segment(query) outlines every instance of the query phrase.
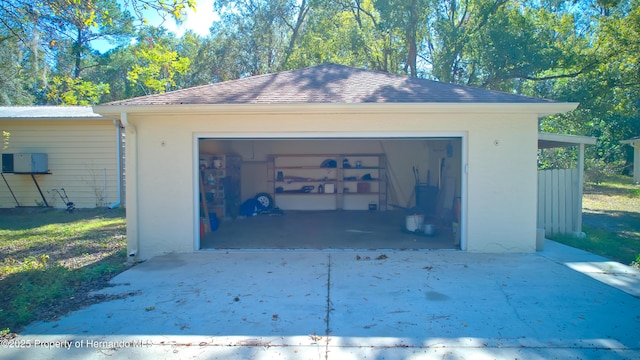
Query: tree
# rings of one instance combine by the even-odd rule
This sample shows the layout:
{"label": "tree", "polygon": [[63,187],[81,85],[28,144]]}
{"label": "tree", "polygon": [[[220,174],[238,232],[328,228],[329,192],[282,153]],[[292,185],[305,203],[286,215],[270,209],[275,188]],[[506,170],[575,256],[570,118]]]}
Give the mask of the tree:
{"label": "tree", "polygon": [[[0,7],[0,103],[9,104],[102,102],[330,62],[562,101],[580,102],[580,108],[568,114],[547,117],[540,122],[541,130],[563,133],[599,136],[598,147],[588,147],[599,160],[615,163],[631,156],[618,146],[618,139],[640,135],[640,71],[638,67],[640,50],[640,0],[323,0],[219,0],[213,4],[221,19],[211,25],[209,36],[203,37],[188,32],[180,39],[163,29],[142,26],[144,9],[155,9],[164,15],[180,19],[184,11],[195,6],[195,0],[45,0],[35,3],[24,0],[5,0]],[[93,51],[90,39],[106,37],[120,45],[104,55]],[[131,23],[136,24],[139,35],[134,43],[129,43]]]}
{"label": "tree", "polygon": [[473,58],[474,39],[480,39],[482,33],[489,24],[491,19],[509,0],[471,0],[467,1],[451,0],[434,0],[432,7],[433,11],[428,17],[428,29],[425,51],[423,58],[432,67],[431,76],[439,81],[466,84],[474,72],[473,66],[475,62]]}
{"label": "tree", "polygon": [[132,18],[128,12],[123,12],[114,0],[93,0],[88,2],[70,3],[66,6],[61,6],[56,13],[44,16],[42,22],[50,22],[52,28],[55,24],[56,31],[49,34],[49,49],[62,56],[57,57],[58,71],[62,70],[59,64],[65,64],[65,58],[73,58],[72,69],[66,74],[78,79],[85,68],[95,66],[94,62],[85,63],[85,59],[91,52],[91,43],[96,40],[105,39],[110,42],[123,44],[129,40],[133,33]]}
{"label": "tree", "polygon": [[306,21],[307,16],[311,8],[310,1],[304,0],[298,1],[298,4],[295,18],[295,22],[291,22],[286,18],[284,18],[284,22],[290,31],[289,39],[287,48],[284,50],[284,54],[279,67],[280,70],[287,68],[287,64],[289,59],[296,47],[297,40],[300,37],[303,30],[303,25]]}
{"label": "tree", "polygon": [[2,150],[6,150],[8,147],[9,146],[10,132],[3,130],[2,131]]}
{"label": "tree", "polygon": [[[28,0],[5,0],[0,3],[0,26],[10,30],[18,38],[27,43],[39,34],[57,33],[56,23],[49,20],[53,17],[64,16],[81,17],[83,22],[90,26],[98,26],[97,20],[108,22],[116,18],[119,14],[109,12],[114,7],[103,8],[103,0],[43,0],[36,2]],[[140,24],[146,24],[145,12],[154,11],[164,19],[169,16],[178,21],[183,20],[186,10],[196,10],[196,0],[121,0],[120,2],[123,8],[132,10]],[[15,23],[21,25],[16,27]]]}
{"label": "tree", "polygon": [[0,35],[0,105],[31,105],[35,100],[33,84],[37,84],[38,81],[30,65],[31,53],[23,48],[13,35],[4,33],[6,34]]}
{"label": "tree", "polygon": [[638,0],[613,2],[594,2],[589,5],[588,19],[581,20],[587,23],[592,35],[588,39],[594,52],[595,64],[575,77],[559,78],[542,82],[532,88],[536,92],[560,100],[580,102],[580,107],[575,111],[566,115],[547,117],[541,123],[541,129],[548,131],[580,134],[599,137],[597,146],[587,148],[588,154],[599,161],[592,162],[599,166],[615,164],[621,169],[626,165],[628,168],[632,160],[632,153],[619,145],[619,141],[640,134],[640,85],[638,63],[638,53],[640,45],[640,12]]}
{"label": "tree", "polygon": [[414,77],[418,77],[418,68],[417,61],[419,48],[426,35],[427,29],[427,19],[430,14],[430,6],[431,4],[429,0],[398,0],[388,1],[376,0],[375,5],[380,14],[381,21],[381,25],[387,33],[392,34],[396,32],[401,33],[406,56],[405,61],[405,72]]}
{"label": "tree", "polygon": [[220,28],[223,32],[217,32],[218,36],[224,34],[227,47],[236,47],[240,54],[236,61],[244,76],[262,74],[275,71],[278,66],[277,62],[278,54],[282,53],[286,41],[285,37],[281,36],[284,25],[281,14],[284,10],[282,1],[246,0],[248,1],[222,1],[214,3],[214,7],[221,17]]}
{"label": "tree", "polygon": [[[18,65],[20,72],[32,74],[27,87],[32,95],[32,102],[45,102],[51,99],[71,98],[57,96],[65,93],[74,86],[79,86],[74,92],[87,94],[86,86],[90,79],[79,81],[71,81],[66,78],[79,79],[83,71],[101,65],[92,61],[96,56],[91,50],[91,42],[97,39],[106,37],[113,41],[125,44],[131,31],[132,18],[127,11],[122,11],[116,0],[46,0],[34,2],[27,0],[5,0],[0,3],[0,34],[10,37],[17,46],[20,53],[25,54],[28,60]],[[122,0],[123,7],[133,9],[141,23],[145,21],[142,16],[144,10],[155,10],[163,16],[171,16],[178,20],[182,19],[185,9],[195,9],[195,0]],[[10,75],[16,71],[6,70],[0,76],[14,81],[10,83],[15,89],[18,77]],[[51,73],[58,78],[50,83],[64,88],[43,90],[49,87]],[[95,81],[93,89],[106,89],[106,85]],[[7,96],[3,96],[5,102],[10,101]],[[52,93],[49,97],[47,91]]]}
{"label": "tree", "polygon": [[219,13],[221,20],[212,26],[212,35],[220,46],[230,50],[234,57],[225,59],[228,63],[235,62],[232,67],[243,76],[262,74],[272,72],[286,68],[289,59],[303,30],[303,26],[311,9],[311,2],[306,0],[245,0],[239,1],[224,0],[214,2],[214,9]]}
{"label": "tree", "polygon": [[138,86],[147,94],[163,93],[167,91],[173,90],[176,84],[175,80],[176,74],[185,74],[190,65],[190,59],[186,57],[180,57],[176,51],[168,49],[166,46],[154,42],[152,38],[147,38],[145,42],[139,44],[135,52],[137,61],[128,72],[127,77],[132,86]]}
{"label": "tree", "polygon": [[70,2],[64,2],[59,5],[56,12],[52,14],[43,15],[40,25],[56,29],[47,36],[48,52],[52,58],[50,63],[52,78],[45,80],[47,102],[56,104],[73,105],[87,105],[99,102],[102,95],[109,93],[109,85],[102,82],[95,82],[83,76],[86,71],[101,65],[96,52],[91,49],[92,42],[103,38],[110,42],[123,44],[131,38],[133,32],[132,19],[128,12],[123,12],[114,0],[93,0],[89,2],[74,3]]}
{"label": "tree", "polygon": [[70,76],[55,76],[52,80],[49,93],[47,95],[48,100],[56,104],[65,105],[90,105],[99,103],[101,96],[109,93],[109,84],[100,83],[96,84],[89,81],[85,81],[80,78],[74,78]]}
{"label": "tree", "polygon": [[511,5],[504,5],[487,20],[487,25],[471,38],[470,60],[466,69],[460,69],[461,80],[469,84],[498,90],[522,92],[523,83],[530,80],[532,83],[555,79],[576,77],[592,68],[597,62],[597,57],[588,37],[581,35],[575,27],[575,18],[573,14],[565,13],[555,13],[542,9],[524,9]]}

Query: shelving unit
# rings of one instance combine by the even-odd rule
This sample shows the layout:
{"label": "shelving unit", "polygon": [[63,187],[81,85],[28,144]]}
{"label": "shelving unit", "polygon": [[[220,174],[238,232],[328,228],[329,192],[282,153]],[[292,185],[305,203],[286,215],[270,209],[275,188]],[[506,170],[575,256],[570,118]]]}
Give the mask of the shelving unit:
{"label": "shelving unit", "polygon": [[241,159],[238,155],[222,154],[200,154],[200,177],[201,207],[202,215],[207,219],[209,214],[214,213],[221,220],[227,218],[236,216],[238,211],[240,196],[240,173]]}
{"label": "shelving unit", "polygon": [[386,156],[379,154],[365,154],[313,155],[270,155],[268,163],[268,180],[272,185],[272,194],[276,206],[284,210],[387,210],[387,187]]}
{"label": "shelving unit", "polygon": [[[387,211],[387,189],[388,185],[386,167],[386,157],[383,155],[373,155],[351,154],[351,155],[341,155],[341,191],[338,200],[338,207],[345,210],[354,210],[369,209],[369,206],[374,205],[376,210]],[[346,168],[344,164],[348,164]]]}

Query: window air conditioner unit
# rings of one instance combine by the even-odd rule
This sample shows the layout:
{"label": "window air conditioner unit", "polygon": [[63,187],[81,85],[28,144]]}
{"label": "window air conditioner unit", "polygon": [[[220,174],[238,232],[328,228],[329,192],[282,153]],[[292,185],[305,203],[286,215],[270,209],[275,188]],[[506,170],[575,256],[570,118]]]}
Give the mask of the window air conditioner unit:
{"label": "window air conditioner unit", "polygon": [[48,173],[48,155],[44,153],[17,153],[15,154],[2,154],[2,173]]}

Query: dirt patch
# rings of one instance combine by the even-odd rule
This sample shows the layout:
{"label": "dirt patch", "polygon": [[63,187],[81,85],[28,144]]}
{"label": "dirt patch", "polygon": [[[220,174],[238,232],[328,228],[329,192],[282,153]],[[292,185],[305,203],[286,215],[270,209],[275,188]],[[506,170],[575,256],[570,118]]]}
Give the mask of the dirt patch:
{"label": "dirt patch", "polygon": [[67,298],[62,301],[53,302],[46,307],[41,308],[41,311],[35,321],[45,321],[50,322],[58,319],[62,316],[66,315],[72,312],[95,304],[126,298],[138,294],[134,292],[119,294],[95,294],[94,292],[114,285],[109,282],[116,274],[109,276],[105,276],[100,279],[92,281],[77,287],[74,296]]}

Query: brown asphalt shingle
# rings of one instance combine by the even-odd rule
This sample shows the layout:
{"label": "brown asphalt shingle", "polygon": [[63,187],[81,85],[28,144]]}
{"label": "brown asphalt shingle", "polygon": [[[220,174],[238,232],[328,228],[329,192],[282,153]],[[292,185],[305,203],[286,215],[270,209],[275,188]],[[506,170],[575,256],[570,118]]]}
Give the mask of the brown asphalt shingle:
{"label": "brown asphalt shingle", "polygon": [[313,67],[245,78],[213,84],[194,87],[160,94],[139,97],[126,100],[111,102],[103,105],[167,105],[190,104],[281,104],[304,103],[543,103],[551,101],[500,92],[390,74],[382,72],[365,70],[334,64],[326,64]]}

